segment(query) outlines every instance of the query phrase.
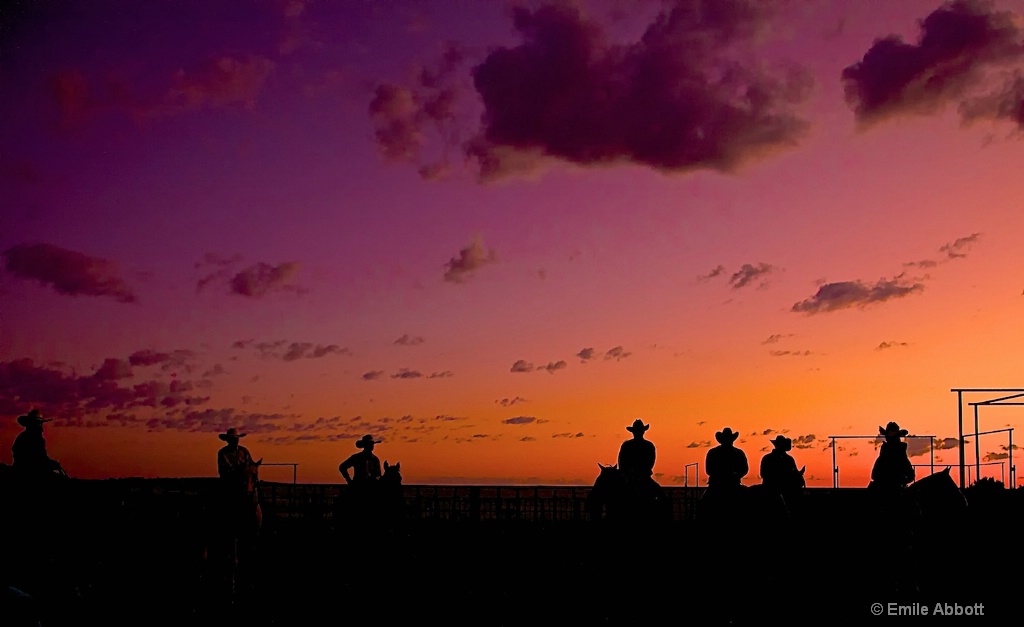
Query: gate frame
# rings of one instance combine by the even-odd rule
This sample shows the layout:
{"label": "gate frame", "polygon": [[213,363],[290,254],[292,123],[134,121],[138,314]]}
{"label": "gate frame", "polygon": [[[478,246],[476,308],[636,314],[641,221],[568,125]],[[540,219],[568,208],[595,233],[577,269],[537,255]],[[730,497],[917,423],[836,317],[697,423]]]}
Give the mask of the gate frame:
{"label": "gate frame", "polygon": [[[975,437],[975,477],[980,479],[980,449],[979,436],[1005,430],[981,432],[980,425],[978,407],[982,405],[1015,406],[1024,406],[1024,392],[1024,388],[952,388],[951,392],[957,393],[958,407],[959,482],[961,489],[965,488],[965,437],[970,436]],[[1013,393],[1008,396],[1001,396],[967,404],[974,408],[974,434],[967,434],[963,433],[963,417],[964,393]],[[1010,473],[1012,487],[1016,488],[1015,469],[1012,462],[1012,429],[1009,429],[1010,444],[1008,449]]]}

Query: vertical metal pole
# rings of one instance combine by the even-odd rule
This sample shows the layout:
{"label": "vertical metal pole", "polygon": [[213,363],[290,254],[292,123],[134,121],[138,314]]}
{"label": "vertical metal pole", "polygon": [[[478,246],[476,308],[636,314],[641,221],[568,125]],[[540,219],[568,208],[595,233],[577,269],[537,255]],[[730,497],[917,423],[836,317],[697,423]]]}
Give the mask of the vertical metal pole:
{"label": "vertical metal pole", "polygon": [[935,471],[934,468],[935,463],[934,460],[934,440],[935,436],[929,436],[930,440],[930,471],[933,475]]}
{"label": "vertical metal pole", "polygon": [[699,487],[699,462],[696,462],[695,465],[696,478],[695,479],[695,487]]}
{"label": "vertical metal pole", "polygon": [[974,405],[974,419],[975,447],[976,465],[975,482],[981,479],[980,444],[980,437],[978,434],[980,433],[979,422],[979,410],[978,405]]}
{"label": "vertical metal pole", "polygon": [[833,489],[838,488],[838,469],[836,465],[836,437],[831,437],[832,458],[833,472]]}
{"label": "vertical metal pole", "polygon": [[1011,428],[1008,433],[1009,442],[1008,451],[1009,457],[1010,475],[1011,487],[1016,488],[1016,481],[1015,468],[1013,464],[1012,458],[1013,454],[1012,455],[1013,448],[1012,437],[1013,429]]}
{"label": "vertical metal pole", "polygon": [[294,486],[297,482],[297,463],[291,465],[293,465],[293,484]]}
{"label": "vertical metal pole", "polygon": [[963,433],[963,412],[962,391],[957,389],[958,407],[958,432],[959,464],[960,486],[962,490],[966,487],[965,480],[965,457]]}

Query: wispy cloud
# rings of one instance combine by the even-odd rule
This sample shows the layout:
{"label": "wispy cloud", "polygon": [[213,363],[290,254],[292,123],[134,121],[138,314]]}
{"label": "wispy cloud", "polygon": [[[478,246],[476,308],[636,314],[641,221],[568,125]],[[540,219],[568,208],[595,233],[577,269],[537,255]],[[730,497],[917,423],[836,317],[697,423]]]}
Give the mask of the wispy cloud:
{"label": "wispy cloud", "polygon": [[118,265],[110,260],[89,256],[79,252],[44,243],[15,245],[3,253],[5,260],[5,269],[14,276],[35,281],[50,287],[59,294],[74,296],[93,296],[108,297],[123,303],[137,302],[136,294],[120,275]]}
{"label": "wispy cloud", "polygon": [[484,245],[481,238],[477,235],[468,246],[460,250],[459,254],[451,259],[445,264],[444,273],[444,280],[453,283],[463,283],[479,269],[497,261],[497,252],[493,249],[487,249]]}
{"label": "wispy cloud", "polygon": [[865,307],[904,297],[924,290],[924,285],[909,279],[902,274],[890,279],[880,279],[872,285],[859,281],[847,281],[828,283],[821,286],[813,296],[792,305],[791,311],[810,315],[857,307]]}

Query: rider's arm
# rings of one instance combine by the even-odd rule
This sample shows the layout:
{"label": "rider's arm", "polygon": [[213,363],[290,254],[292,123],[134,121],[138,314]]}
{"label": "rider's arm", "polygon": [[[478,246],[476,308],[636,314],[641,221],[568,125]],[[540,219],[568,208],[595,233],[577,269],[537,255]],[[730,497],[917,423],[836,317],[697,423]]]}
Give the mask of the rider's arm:
{"label": "rider's arm", "polygon": [[339,465],[339,471],[347,483],[351,482],[352,480],[349,470],[354,464],[354,456],[350,456]]}

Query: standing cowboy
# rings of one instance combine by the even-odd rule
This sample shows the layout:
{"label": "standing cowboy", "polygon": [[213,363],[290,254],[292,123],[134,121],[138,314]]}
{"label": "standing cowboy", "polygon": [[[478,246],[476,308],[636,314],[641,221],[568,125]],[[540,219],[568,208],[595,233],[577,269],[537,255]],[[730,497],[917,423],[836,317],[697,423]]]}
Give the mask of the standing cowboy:
{"label": "standing cowboy", "polygon": [[49,457],[43,435],[43,425],[53,419],[43,419],[39,410],[33,409],[29,413],[18,418],[18,422],[25,430],[16,437],[12,446],[13,466],[21,477],[29,481],[50,479],[58,474],[65,474],[60,463]]}

